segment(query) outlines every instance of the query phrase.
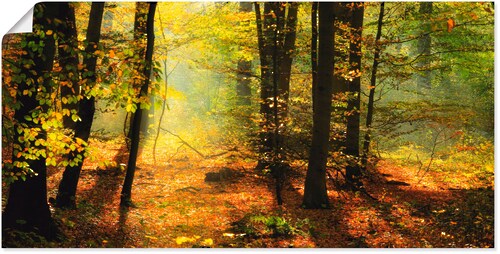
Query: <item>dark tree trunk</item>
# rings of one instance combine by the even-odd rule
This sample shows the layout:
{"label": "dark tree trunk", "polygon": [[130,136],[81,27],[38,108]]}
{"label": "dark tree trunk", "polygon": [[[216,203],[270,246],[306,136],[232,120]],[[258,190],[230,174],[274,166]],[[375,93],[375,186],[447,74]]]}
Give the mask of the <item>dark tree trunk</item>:
{"label": "dark tree trunk", "polygon": [[273,27],[274,23],[272,14],[273,6],[278,3],[265,3],[263,18],[260,13],[260,5],[255,3],[259,48],[259,52],[261,67],[260,116],[261,114],[260,131],[260,140],[259,153],[262,155],[256,168],[261,170],[267,168],[270,163],[271,154],[273,150],[272,143],[272,125],[273,123],[272,118],[273,112],[271,106],[273,99],[273,83],[272,60],[274,41],[273,43],[274,34]]}
{"label": "dark tree trunk", "polygon": [[[133,63],[134,75],[142,77],[143,73],[140,73],[144,65],[143,60],[144,62],[146,50],[145,44],[147,25],[146,26],[147,20],[148,3],[144,2],[136,2],[136,11],[134,19],[134,44],[133,46],[135,51]],[[140,132],[143,136],[147,134],[147,123],[148,119],[147,114],[141,114],[140,127]],[[135,115],[139,111],[138,107],[135,112],[130,114],[128,138],[131,140],[132,138],[132,126],[134,121]],[[134,89],[140,89],[146,77],[144,77],[139,79],[134,77],[133,85]]]}
{"label": "dark tree trunk", "polygon": [[334,50],[334,60],[336,64],[334,72],[333,101],[333,107],[332,120],[334,123],[332,130],[332,145],[331,150],[343,152],[346,145],[346,113],[347,109],[346,106],[347,102],[346,95],[348,90],[347,86],[347,82],[343,75],[346,71],[344,66],[348,66],[348,55],[343,49],[347,48],[349,39],[345,28],[350,24],[350,8],[347,6],[351,3],[345,2],[334,2],[334,24],[336,32],[335,31],[337,37],[342,39],[337,41]]}
{"label": "dark tree trunk", "polygon": [[318,8],[318,2],[312,2],[311,17],[311,28],[312,32],[311,37],[311,51],[312,85],[312,98],[313,112],[315,111],[316,105],[315,107],[316,100],[315,96],[317,83],[318,63]]}
{"label": "dark tree trunk", "polygon": [[[55,45],[54,36],[39,36],[38,29],[42,30],[45,34],[56,29],[54,21],[61,12],[60,7],[68,3],[43,3],[35,5],[33,21],[35,32],[25,35],[25,43],[23,48],[28,54],[21,55],[21,74],[27,75],[25,80],[17,84],[19,92],[16,99],[21,103],[21,107],[15,113],[14,117],[16,130],[29,130],[35,128],[40,129],[36,138],[46,139],[46,131],[38,124],[27,120],[26,116],[30,116],[34,113],[45,112],[48,108],[37,100],[38,91],[42,90],[42,93],[51,93],[51,74],[55,52]],[[28,174],[25,181],[21,180],[14,181],[10,186],[9,195],[2,219],[2,228],[4,233],[6,229],[14,229],[31,232],[36,232],[49,239],[55,239],[58,231],[52,219],[47,200],[46,171],[46,159],[42,157],[28,159],[23,155],[17,156],[30,147],[43,150],[43,146],[30,144],[30,141],[20,141],[21,134],[16,131],[14,136],[13,173]],[[28,42],[34,42],[35,45],[45,45],[34,53]],[[27,173],[28,169],[21,166],[16,166],[17,163],[27,163],[34,174]],[[31,67],[27,68],[23,66],[22,62],[28,63],[32,61]],[[29,95],[22,92],[26,90],[30,90]],[[25,82],[30,80],[43,82]]]}
{"label": "dark tree trunk", "polygon": [[282,122],[286,118],[288,110],[288,103],[290,87],[290,81],[292,65],[295,50],[296,32],[297,20],[298,6],[298,2],[289,2],[288,5],[288,13],[286,17],[284,31],[281,32],[284,34],[284,39],[282,44],[282,48],[279,48],[280,57],[279,68],[279,90],[278,95],[281,101],[280,105],[282,116]]}
{"label": "dark tree trunk", "polygon": [[[251,88],[250,86],[251,80],[250,80],[252,65],[251,61],[244,59],[240,59],[238,62],[237,82],[236,91],[240,105],[251,105]],[[239,12],[252,12],[252,2],[240,2],[240,7]]]}
{"label": "dark tree trunk", "polygon": [[360,180],[362,172],[361,171],[359,158],[360,126],[360,98],[361,76],[361,63],[362,53],[361,49],[364,8],[364,3],[354,3],[351,22],[351,37],[349,51],[350,72],[355,73],[348,83],[347,120],[346,145],[345,154],[349,156],[349,161],[346,167],[346,180],[352,184],[356,188],[362,187],[362,184]]}
{"label": "dark tree trunk", "polygon": [[432,12],[433,6],[433,2],[422,2],[418,4],[420,5],[419,12],[423,19],[422,33],[426,33],[420,37],[417,43],[418,54],[422,56],[422,60],[417,63],[417,67],[420,69],[417,75],[417,82],[419,87],[427,89],[431,89],[431,72],[430,68],[431,60],[429,56],[431,52],[431,35],[428,33],[431,29],[431,25],[430,20]]}
{"label": "dark tree trunk", "polygon": [[366,121],[366,126],[365,124],[367,130],[365,134],[363,148],[362,161],[362,165],[366,171],[368,155],[369,157],[371,138],[371,128],[373,119],[374,103],[375,90],[376,86],[377,70],[380,60],[380,56],[381,48],[380,41],[382,29],[384,13],[384,7],[385,3],[381,1],[379,15],[377,27],[377,31],[375,41],[375,46],[374,57],[370,81],[369,95],[368,99]]}
{"label": "dark tree trunk", "polygon": [[[87,32],[86,36],[88,45],[85,50],[86,56],[84,59],[84,67],[83,72],[93,73],[87,77],[87,83],[91,88],[95,84],[96,78],[96,66],[97,58],[94,53],[100,40],[101,28],[104,6],[104,2],[94,2],[91,7]],[[77,186],[84,159],[84,151],[79,152],[76,150],[69,153],[68,160],[72,161],[81,156],[75,166],[67,166],[63,174],[63,177],[60,183],[56,200],[56,206],[63,208],[76,208],[76,194]],[[95,111],[95,96],[88,95],[83,97],[79,104],[79,109],[78,114],[81,120],[75,127],[75,135],[74,142],[78,142],[77,139],[80,139],[87,143],[89,138]]]}
{"label": "dark tree trunk", "polygon": [[[131,146],[128,164],[125,178],[121,194],[121,206],[133,206],[131,196],[132,185],[135,172],[140,139],[140,128],[143,111],[140,107],[140,103],[136,103],[137,109],[133,117],[133,121],[131,127]],[[142,75],[141,82],[143,82],[141,86],[139,97],[143,97],[147,96],[152,67],[152,60],[154,44],[154,18],[157,2],[150,2],[147,14],[146,28],[147,42],[144,63],[142,67]],[[138,13],[140,8],[141,3],[137,3],[138,9]]]}
{"label": "dark tree trunk", "polygon": [[276,180],[276,188],[278,204],[282,204],[281,195],[281,188],[284,181],[285,172],[288,167],[283,149],[284,139],[284,132],[286,120],[288,99],[289,95],[291,70],[295,46],[298,3],[288,3],[266,2],[264,5],[264,16],[261,20],[259,5],[256,3],[256,8],[261,64],[261,114],[262,118],[261,129],[261,147],[260,151],[262,157],[257,167],[260,169],[269,168],[273,176]]}
{"label": "dark tree trunk", "polygon": [[333,22],[334,18],[334,14],[333,3],[325,2],[319,2],[319,34],[318,83],[316,87],[316,108],[313,117],[313,130],[312,145],[310,150],[308,168],[306,177],[303,204],[304,208],[310,208],[315,209],[328,207],[329,203],[326,185],[326,167],[328,154],[332,96],[334,76],[333,78],[334,62],[334,36],[335,30]]}
{"label": "dark tree trunk", "polygon": [[63,114],[63,123],[64,127],[74,130],[76,123],[72,119],[71,115],[76,113],[78,109],[78,101],[76,98],[80,92],[78,81],[80,80],[78,68],[79,61],[78,56],[78,45],[75,14],[74,8],[71,3],[66,5],[61,5],[61,13],[65,13],[62,25],[59,26],[58,33],[59,37],[58,42],[58,48],[59,64],[62,68],[60,79],[60,91],[62,104],[62,108],[72,111],[70,115]]}

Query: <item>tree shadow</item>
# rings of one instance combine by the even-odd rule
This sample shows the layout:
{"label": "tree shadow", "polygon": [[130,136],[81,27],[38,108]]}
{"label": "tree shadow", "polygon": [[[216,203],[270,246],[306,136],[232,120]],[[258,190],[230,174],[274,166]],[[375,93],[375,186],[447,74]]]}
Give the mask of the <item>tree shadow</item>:
{"label": "tree shadow", "polygon": [[[309,234],[316,247],[343,248],[416,247],[426,247],[452,248],[459,247],[494,247],[494,190],[485,188],[439,190],[420,188],[407,184],[401,179],[391,179],[387,176],[377,171],[377,182],[366,181],[365,185],[369,193],[378,200],[373,200],[359,192],[345,192],[340,196],[341,190],[335,189],[332,183],[328,183],[331,209],[307,210],[302,208],[304,173],[298,173],[283,192],[284,203],[279,209],[286,211],[287,215],[296,220],[309,219]],[[275,187],[270,181],[270,191]]]}

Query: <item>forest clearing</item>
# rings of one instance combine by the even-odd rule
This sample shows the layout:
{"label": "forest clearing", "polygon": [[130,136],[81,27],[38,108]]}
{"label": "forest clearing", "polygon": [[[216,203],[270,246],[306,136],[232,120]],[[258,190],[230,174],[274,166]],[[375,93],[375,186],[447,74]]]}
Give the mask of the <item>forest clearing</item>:
{"label": "forest clearing", "polygon": [[2,248],[494,248],[494,4],[490,2],[108,2],[53,2],[34,5],[33,33],[4,35],[2,48]]}

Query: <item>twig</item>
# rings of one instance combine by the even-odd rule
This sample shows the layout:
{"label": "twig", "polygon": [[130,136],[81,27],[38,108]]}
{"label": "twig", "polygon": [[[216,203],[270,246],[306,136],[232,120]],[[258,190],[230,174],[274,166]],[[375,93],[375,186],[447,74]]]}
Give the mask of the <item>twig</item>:
{"label": "twig", "polygon": [[177,149],[175,153],[167,160],[167,163],[169,163],[173,157],[177,154],[182,146],[184,146],[184,143],[182,143]]}
{"label": "twig", "polygon": [[175,134],[168,130],[163,128],[159,128],[162,130],[178,138],[181,142],[182,143],[190,148],[194,151],[199,155],[204,158],[206,158],[206,156],[204,155],[188,143],[179,136],[180,135]]}
{"label": "twig", "polygon": [[[434,158],[435,152],[435,150],[438,144],[442,142],[437,142],[437,140],[442,132],[443,132],[443,129],[441,129],[436,135],[435,139],[434,137],[433,147],[431,151],[430,159],[428,164],[425,170],[424,169],[424,174],[422,175],[417,183],[418,185],[422,180],[423,178],[429,171]],[[419,174],[420,170],[420,168],[418,172],[417,170],[417,175]]]}

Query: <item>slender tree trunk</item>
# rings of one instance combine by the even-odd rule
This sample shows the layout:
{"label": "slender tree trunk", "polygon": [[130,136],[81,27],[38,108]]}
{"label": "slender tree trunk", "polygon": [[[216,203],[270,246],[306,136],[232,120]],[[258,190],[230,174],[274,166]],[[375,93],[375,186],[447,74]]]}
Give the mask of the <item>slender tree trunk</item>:
{"label": "slender tree trunk", "polygon": [[[131,198],[131,193],[134,175],[135,173],[137,157],[140,140],[140,127],[143,111],[140,107],[140,103],[136,103],[137,109],[133,117],[133,121],[131,127],[131,146],[128,164],[125,178],[121,194],[121,206],[133,206]],[[142,79],[143,83],[141,87],[139,96],[142,97],[147,96],[152,67],[152,60],[154,45],[154,18],[157,2],[150,2],[147,14],[146,28],[147,42],[144,64],[142,68]],[[139,9],[141,3],[137,3]]]}
{"label": "slender tree trunk", "polygon": [[[251,89],[250,84],[251,82],[250,78],[252,66],[252,62],[243,58],[238,61],[238,67],[236,93],[238,97],[239,104],[244,105],[251,105]],[[239,12],[252,12],[252,2],[240,2],[240,7]]]}
{"label": "slender tree trunk", "polygon": [[280,98],[281,103],[280,103],[282,115],[282,121],[287,116],[288,108],[288,102],[290,90],[290,81],[292,65],[293,60],[295,51],[296,32],[297,20],[298,6],[298,2],[291,2],[287,4],[288,6],[288,11],[286,16],[285,25],[284,31],[281,32],[284,34],[283,47],[280,51],[279,74],[279,84],[278,91]]}
{"label": "slender tree trunk", "polygon": [[287,113],[287,108],[290,86],[291,69],[295,47],[298,3],[289,3],[267,2],[264,5],[264,15],[263,20],[260,14],[259,4],[256,4],[256,11],[259,41],[259,49],[261,61],[261,114],[262,118],[261,129],[261,143],[260,152],[262,157],[259,161],[258,169],[269,168],[273,176],[276,180],[276,191],[278,204],[282,204],[281,195],[281,189],[285,179],[287,166],[284,150],[284,135]]}
{"label": "slender tree trunk", "polygon": [[274,42],[273,41],[274,35],[273,26],[275,26],[272,12],[273,8],[272,4],[276,5],[278,3],[272,3],[266,2],[264,5],[264,12],[262,18],[260,11],[260,5],[255,2],[256,10],[256,19],[258,35],[259,49],[259,53],[261,66],[260,109],[261,120],[260,125],[260,142],[259,151],[261,157],[257,166],[257,169],[262,170],[269,166],[272,155],[273,148],[272,145],[272,129],[273,121],[272,119],[273,111],[271,107],[273,99],[273,80],[272,59]]}
{"label": "slender tree trunk", "polygon": [[61,12],[68,14],[64,17],[62,25],[59,27],[58,36],[59,34],[58,45],[59,64],[62,68],[60,82],[61,83],[60,90],[61,94],[62,108],[72,111],[70,115],[63,114],[63,121],[64,127],[74,130],[76,123],[72,119],[71,115],[76,113],[78,109],[78,99],[76,99],[80,92],[78,81],[80,80],[78,68],[79,61],[78,56],[78,45],[76,25],[75,14],[74,8],[71,3],[67,5],[61,5]]}
{"label": "slender tree trunk", "polygon": [[421,2],[419,10],[420,15],[422,15],[423,20],[422,32],[426,34],[419,38],[417,44],[418,54],[422,55],[422,60],[417,63],[417,67],[421,70],[417,73],[417,78],[418,86],[422,88],[429,89],[431,88],[431,72],[430,67],[431,61],[429,56],[431,52],[431,35],[427,33],[430,31],[431,27],[430,20],[433,8],[433,2]]}
{"label": "slender tree trunk", "polygon": [[[140,89],[146,77],[143,77],[142,76],[141,70],[143,67],[143,62],[145,58],[146,49],[145,44],[146,46],[145,37],[147,28],[146,25],[147,19],[148,3],[144,2],[136,2],[136,11],[134,19],[134,40],[133,44],[135,53],[133,63],[134,75],[142,77],[143,78],[133,78],[133,85],[134,89]],[[147,132],[147,128],[144,127],[147,125],[147,114],[141,114],[141,121],[140,131],[144,136]],[[129,126],[128,137],[130,141],[132,138],[132,131],[131,131],[135,116],[139,108],[134,112],[130,113]]]}
{"label": "slender tree trunk", "polygon": [[351,183],[356,188],[362,187],[362,183],[360,179],[362,175],[359,158],[360,126],[360,98],[361,76],[361,64],[362,52],[361,48],[364,10],[364,3],[354,3],[351,22],[351,37],[349,49],[350,74],[355,76],[351,78],[348,83],[347,120],[346,145],[345,154],[349,156],[349,161],[346,167],[346,180]]}
{"label": "slender tree trunk", "polygon": [[328,155],[332,96],[334,81],[333,73],[334,67],[334,38],[335,30],[333,22],[334,18],[334,14],[333,3],[325,2],[320,2],[318,7],[319,11],[319,34],[318,83],[316,87],[316,108],[313,117],[313,134],[305,185],[303,204],[304,208],[327,208],[329,203],[326,185],[326,166]]}
{"label": "slender tree trunk", "polygon": [[[88,44],[85,50],[86,56],[84,59],[84,66],[83,73],[93,73],[87,77],[87,83],[90,87],[94,86],[96,79],[96,66],[97,58],[94,54],[100,41],[101,28],[104,6],[104,2],[93,2],[91,7],[86,38]],[[76,193],[78,181],[85,157],[84,156],[84,151],[79,152],[76,150],[70,153],[68,157],[69,162],[79,158],[75,166],[67,166],[63,174],[63,177],[60,183],[56,200],[56,206],[62,208],[76,208]],[[81,120],[75,127],[75,133],[74,142],[79,142],[78,139],[87,143],[90,135],[95,109],[95,97],[91,95],[84,96],[79,104],[79,108],[78,113]]]}
{"label": "slender tree trunk", "polygon": [[336,42],[336,46],[334,50],[334,60],[336,64],[334,72],[333,105],[332,121],[335,123],[332,129],[332,150],[343,152],[346,145],[346,115],[347,107],[346,109],[347,100],[346,96],[348,91],[347,82],[343,75],[346,71],[344,67],[349,65],[348,56],[343,48],[347,48],[349,39],[346,33],[346,28],[350,22],[350,8],[347,6],[351,3],[345,2],[334,2],[334,24],[336,32],[336,36],[343,39]]}
{"label": "slender tree trunk", "polygon": [[[25,43],[22,50],[28,53],[21,55],[21,75],[26,75],[25,80],[17,84],[19,92],[16,99],[22,106],[15,113],[14,117],[16,130],[14,137],[14,150],[12,160],[14,164],[13,173],[28,174],[25,180],[16,180],[10,186],[8,200],[2,218],[2,228],[4,233],[6,229],[14,229],[31,232],[36,232],[48,239],[54,239],[57,235],[58,231],[52,219],[47,200],[46,171],[46,159],[40,156],[34,159],[25,157],[24,153],[25,149],[33,148],[44,150],[43,146],[30,144],[29,140],[22,140],[23,132],[20,134],[16,131],[27,131],[37,128],[39,132],[36,138],[46,139],[46,131],[40,125],[28,120],[32,113],[41,113],[47,110],[47,105],[41,105],[36,95],[41,91],[49,94],[51,90],[51,74],[55,52],[55,45],[54,36],[40,36],[40,34],[50,34],[49,30],[54,32],[56,28],[54,21],[60,13],[61,6],[69,3],[43,3],[35,5],[33,21],[35,32],[25,35]],[[28,42],[32,42],[36,45],[45,45],[34,52]],[[34,174],[29,174],[28,169],[21,163],[26,163]],[[23,67],[22,62],[30,63],[30,68]],[[24,94],[25,89],[31,93]],[[25,82],[30,80],[38,82]]]}
{"label": "slender tree trunk", "polygon": [[316,105],[316,90],[317,84],[318,62],[318,25],[318,2],[312,2],[311,17],[311,28],[312,32],[311,39],[311,51],[312,85],[312,96],[313,112],[315,111]]}
{"label": "slender tree trunk", "polygon": [[365,134],[363,148],[362,161],[362,165],[366,171],[367,164],[367,160],[370,152],[371,136],[372,130],[371,130],[373,118],[374,104],[375,89],[376,87],[377,71],[380,60],[380,55],[381,49],[380,40],[382,31],[384,12],[384,7],[385,3],[381,1],[377,27],[377,31],[375,40],[375,44],[374,57],[370,81],[369,95],[368,99],[366,121],[366,126],[365,124],[367,130]]}

